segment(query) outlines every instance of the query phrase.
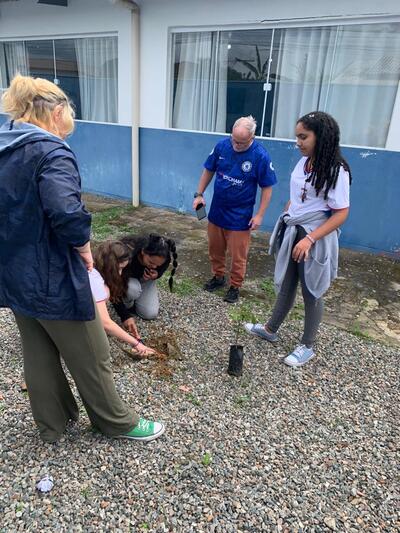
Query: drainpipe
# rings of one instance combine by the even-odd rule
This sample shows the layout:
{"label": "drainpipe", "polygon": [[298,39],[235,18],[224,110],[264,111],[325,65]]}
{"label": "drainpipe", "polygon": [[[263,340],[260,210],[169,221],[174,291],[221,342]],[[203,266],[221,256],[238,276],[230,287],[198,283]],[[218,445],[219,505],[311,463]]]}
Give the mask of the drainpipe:
{"label": "drainpipe", "polygon": [[140,107],[139,94],[140,89],[139,76],[139,59],[140,55],[139,24],[140,20],[139,18],[140,10],[138,4],[132,0],[111,0],[112,4],[121,6],[127,8],[131,11],[131,32],[132,38],[131,42],[132,58],[132,146],[132,205],[135,207],[139,206],[139,201],[140,197],[139,190],[139,111]]}

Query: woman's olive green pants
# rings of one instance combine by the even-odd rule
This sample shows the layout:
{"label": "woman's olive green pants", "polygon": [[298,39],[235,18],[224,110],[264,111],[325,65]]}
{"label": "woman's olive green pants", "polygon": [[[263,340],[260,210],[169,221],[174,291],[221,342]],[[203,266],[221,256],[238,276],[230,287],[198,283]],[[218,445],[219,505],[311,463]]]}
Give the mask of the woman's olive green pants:
{"label": "woman's olive green pants", "polygon": [[96,308],[96,319],[92,321],[48,320],[36,319],[14,314],[22,339],[25,378],[34,420],[39,430],[41,439],[47,442],[53,442],[60,438],[69,420],[77,420],[79,412],[77,404],[70,388],[62,367],[60,357],[62,357],[76,385],[92,425],[109,437],[123,434],[131,430],[138,422],[138,416],[122,402],[116,390],[111,365],[108,341]]}

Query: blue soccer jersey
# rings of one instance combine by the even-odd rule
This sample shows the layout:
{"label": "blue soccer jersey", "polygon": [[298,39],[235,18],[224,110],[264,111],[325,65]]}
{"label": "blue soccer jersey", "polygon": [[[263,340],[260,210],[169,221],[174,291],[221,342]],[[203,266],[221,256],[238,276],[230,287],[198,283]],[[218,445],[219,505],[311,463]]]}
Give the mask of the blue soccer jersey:
{"label": "blue soccer jersey", "polygon": [[252,217],[258,187],[268,187],[274,185],[277,181],[274,169],[270,158],[266,150],[255,140],[247,150],[238,153],[233,149],[231,139],[225,139],[217,144],[204,163],[206,169],[215,173],[214,193],[208,217],[209,221],[216,225],[225,229],[240,231],[249,229],[249,222]]}

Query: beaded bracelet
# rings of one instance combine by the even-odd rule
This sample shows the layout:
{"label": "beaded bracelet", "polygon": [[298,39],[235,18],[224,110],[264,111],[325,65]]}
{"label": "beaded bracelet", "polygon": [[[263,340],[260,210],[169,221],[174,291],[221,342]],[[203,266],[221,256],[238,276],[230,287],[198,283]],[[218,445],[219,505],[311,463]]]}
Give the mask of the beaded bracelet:
{"label": "beaded bracelet", "polygon": [[315,239],[308,234],[307,233],[306,238],[313,244],[315,244]]}

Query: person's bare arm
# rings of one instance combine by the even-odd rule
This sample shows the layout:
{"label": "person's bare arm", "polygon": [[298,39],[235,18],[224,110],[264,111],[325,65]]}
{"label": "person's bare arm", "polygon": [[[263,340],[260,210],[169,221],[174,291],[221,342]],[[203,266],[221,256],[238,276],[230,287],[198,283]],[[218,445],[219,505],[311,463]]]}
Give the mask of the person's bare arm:
{"label": "person's bare arm", "polygon": [[91,249],[90,241],[89,241],[84,245],[79,247],[75,247],[83,261],[88,271],[90,272],[93,270],[93,266],[94,264]]}
{"label": "person's bare arm", "polygon": [[96,303],[103,326],[106,333],[117,338],[118,339],[129,344],[136,350],[140,352],[147,353],[154,351],[147,347],[136,338],[131,335],[112,320],[109,314],[106,303],[105,301],[96,302]]}
{"label": "person's bare arm", "polygon": [[333,210],[330,218],[326,220],[323,224],[311,232],[308,237],[301,239],[294,248],[292,254],[293,260],[300,262],[302,259],[307,260],[309,253],[314,241],[316,241],[324,237],[342,225],[347,218],[349,212],[349,208],[343,208],[345,209]]}
{"label": "person's bare arm", "polygon": [[256,214],[250,219],[249,225],[251,230],[255,230],[259,228],[262,223],[263,218],[266,210],[270,202],[272,194],[272,186],[268,187],[263,187],[262,189],[259,208]]}
{"label": "person's bare arm", "polygon": [[[200,178],[199,183],[197,190],[197,192],[201,193],[205,193],[204,192],[211,181],[214,175],[214,173],[215,172],[204,169]],[[203,196],[198,196],[200,197],[195,198],[193,202],[193,209],[196,210],[196,207],[200,204],[202,204],[207,205]]]}

